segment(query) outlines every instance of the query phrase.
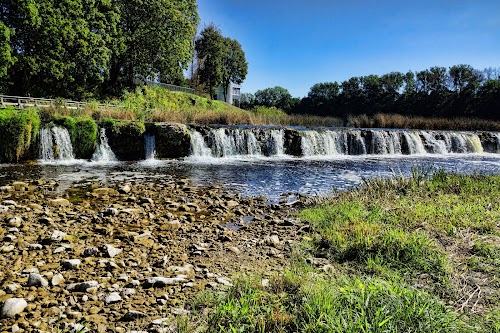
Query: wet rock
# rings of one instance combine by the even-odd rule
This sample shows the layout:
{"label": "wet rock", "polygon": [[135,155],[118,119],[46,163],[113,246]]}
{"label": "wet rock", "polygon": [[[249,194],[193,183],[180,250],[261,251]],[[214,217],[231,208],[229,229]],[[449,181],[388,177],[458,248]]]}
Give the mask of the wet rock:
{"label": "wet rock", "polygon": [[23,298],[10,298],[5,301],[0,312],[0,318],[13,318],[24,311],[28,304],[27,303]]}
{"label": "wet rock", "polygon": [[62,261],[62,265],[65,269],[69,269],[69,270],[73,269],[77,269],[79,268],[81,264],[81,260],[77,259],[68,259],[70,260],[66,260]]}
{"label": "wet rock", "polygon": [[279,237],[276,235],[272,235],[266,239],[266,244],[276,247],[279,247],[281,244]]}
{"label": "wet rock", "polygon": [[226,202],[226,207],[231,208],[235,208],[233,207],[239,206],[239,202],[238,202],[234,200],[231,200]]}
{"label": "wet rock", "polygon": [[119,214],[119,213],[118,209],[111,207],[107,208],[104,212],[104,215],[107,216],[114,216]]}
{"label": "wet rock", "polygon": [[21,191],[27,189],[29,185],[28,184],[24,182],[17,181],[12,183],[12,187],[14,187],[15,191]]}
{"label": "wet rock", "polygon": [[101,246],[99,250],[106,256],[110,258],[113,258],[119,254],[124,250],[117,248],[116,248],[109,244],[104,244],[106,245]]}
{"label": "wet rock", "polygon": [[29,276],[27,284],[27,286],[42,287],[46,287],[49,285],[48,281],[39,274],[35,273],[31,273]]}
{"label": "wet rock", "polygon": [[55,207],[66,207],[71,205],[71,204],[67,199],[61,198],[56,198],[58,199],[53,199],[48,201],[47,204],[48,206]]}

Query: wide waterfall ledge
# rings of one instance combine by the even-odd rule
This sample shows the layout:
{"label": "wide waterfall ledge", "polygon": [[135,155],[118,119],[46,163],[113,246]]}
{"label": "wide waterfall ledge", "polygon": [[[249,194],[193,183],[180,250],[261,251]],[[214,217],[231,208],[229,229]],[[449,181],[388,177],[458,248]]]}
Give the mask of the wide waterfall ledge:
{"label": "wide waterfall ledge", "polygon": [[[227,126],[189,126],[177,124],[167,124],[160,131],[153,128],[135,138],[117,137],[109,139],[105,128],[100,127],[91,161],[107,163],[125,159],[127,150],[134,148],[136,153],[131,160],[159,161],[156,158],[172,158],[211,159],[243,157],[248,158],[321,158],[349,156],[361,156],[438,155],[459,154],[500,153],[500,132],[466,132],[378,129],[349,129],[345,128],[333,129],[316,129],[273,127]],[[48,126],[40,129],[38,136],[38,159],[44,162],[71,161],[75,160],[70,133],[62,126]],[[129,141],[142,144],[142,148],[125,144]]]}

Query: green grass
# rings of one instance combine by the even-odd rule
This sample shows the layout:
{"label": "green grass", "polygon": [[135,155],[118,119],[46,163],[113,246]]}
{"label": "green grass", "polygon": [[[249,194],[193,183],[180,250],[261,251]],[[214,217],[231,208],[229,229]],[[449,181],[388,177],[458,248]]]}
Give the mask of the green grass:
{"label": "green grass", "polygon": [[[500,333],[500,176],[469,176],[450,174],[439,171],[431,175],[421,170],[414,170],[412,178],[395,177],[391,179],[366,181],[359,189],[340,193],[300,213],[300,218],[311,225],[311,232],[300,245],[294,246],[290,269],[275,278],[269,286],[263,287],[258,278],[243,278],[227,293],[205,292],[191,303],[192,309],[207,313],[204,331],[209,332],[485,332]],[[321,258],[329,263],[329,268],[312,265],[310,257]]]}

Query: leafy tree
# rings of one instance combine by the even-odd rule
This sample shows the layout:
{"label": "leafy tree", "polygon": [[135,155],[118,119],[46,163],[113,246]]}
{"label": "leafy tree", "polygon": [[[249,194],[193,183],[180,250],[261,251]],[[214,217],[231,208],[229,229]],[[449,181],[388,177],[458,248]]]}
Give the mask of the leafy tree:
{"label": "leafy tree", "polygon": [[195,48],[198,58],[198,71],[199,81],[205,85],[206,92],[210,94],[210,95],[213,100],[217,94],[216,89],[222,82],[223,76],[223,63],[225,48],[225,41],[219,29],[213,24],[211,24],[204,28],[200,35],[196,40],[195,44]]}
{"label": "leafy tree", "polygon": [[293,107],[298,101],[294,99],[291,95],[288,90],[282,87],[277,86],[273,88],[265,88],[267,89],[257,91],[255,95],[255,104],[257,105],[269,107],[275,107],[281,109],[285,111],[291,111]]}
{"label": "leafy tree", "polygon": [[18,60],[11,68],[9,75],[12,82],[11,93],[23,95],[28,94],[50,97],[60,96],[80,98],[88,94],[97,92],[98,84],[104,80],[106,67],[110,54],[107,44],[110,30],[113,31],[116,15],[109,1],[87,0],[80,1],[64,0],[55,2],[47,0],[23,0],[19,1],[2,1],[2,19],[8,27],[14,31],[11,41],[12,54]]}
{"label": "leafy tree", "polygon": [[10,29],[0,20],[0,79],[6,77],[8,72],[9,67],[15,62],[11,54],[10,41]]}
{"label": "leafy tree", "polygon": [[250,93],[242,93],[241,95],[241,99],[240,108],[248,110],[252,108],[255,104],[255,95]]}
{"label": "leafy tree", "polygon": [[109,77],[106,83],[106,91],[115,93],[123,88],[134,86],[136,82],[158,79],[162,81],[175,84],[183,81],[183,70],[188,68],[193,50],[193,42],[199,18],[197,12],[196,0],[112,0],[120,15],[117,33],[113,38],[111,63]]}
{"label": "leafy tree", "polygon": [[338,96],[340,93],[340,85],[336,82],[325,82],[323,83],[318,83],[312,86],[308,94],[308,103],[314,105],[315,113],[321,115],[331,115],[335,106],[337,102]]}
{"label": "leafy tree", "polygon": [[222,62],[223,69],[222,70],[222,86],[224,93],[224,100],[228,101],[227,100],[227,91],[229,86],[231,82],[237,84],[241,84],[246,77],[248,70],[248,64],[245,58],[245,55],[243,51],[239,42],[233,39],[225,38],[224,41],[224,52]]}
{"label": "leafy tree", "polygon": [[464,88],[472,84],[479,84],[482,78],[482,74],[474,69],[472,66],[463,64],[461,65],[457,65],[450,67],[449,74],[450,78],[452,82],[452,88],[459,93],[462,92]]}

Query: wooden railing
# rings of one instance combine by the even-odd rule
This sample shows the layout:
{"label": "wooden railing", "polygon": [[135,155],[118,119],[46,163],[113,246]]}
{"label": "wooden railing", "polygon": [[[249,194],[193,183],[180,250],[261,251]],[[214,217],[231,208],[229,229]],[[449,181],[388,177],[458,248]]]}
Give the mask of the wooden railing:
{"label": "wooden railing", "polygon": [[14,106],[15,108],[22,109],[28,107],[45,108],[56,107],[60,107],[68,109],[82,109],[90,104],[99,108],[114,108],[119,106],[112,104],[98,104],[83,102],[67,100],[59,99],[49,99],[28,97],[12,96],[0,95],[1,108],[7,108],[7,106]]}

